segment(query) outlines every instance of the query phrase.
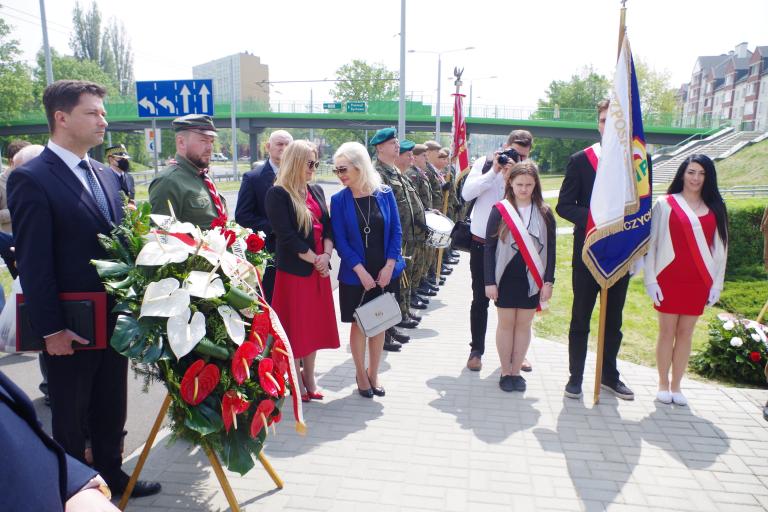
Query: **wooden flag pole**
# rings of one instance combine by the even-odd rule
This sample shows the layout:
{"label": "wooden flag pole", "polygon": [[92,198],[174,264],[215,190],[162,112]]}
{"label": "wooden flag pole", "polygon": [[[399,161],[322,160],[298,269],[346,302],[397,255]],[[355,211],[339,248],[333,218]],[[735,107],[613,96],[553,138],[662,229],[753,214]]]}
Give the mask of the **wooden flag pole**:
{"label": "wooden flag pole", "polygon": [[602,373],[604,349],[605,333],[607,310],[607,305],[608,287],[601,287],[600,292],[600,300],[599,323],[597,347],[595,370],[595,377],[593,401],[593,405],[597,405],[599,401],[602,378]]}

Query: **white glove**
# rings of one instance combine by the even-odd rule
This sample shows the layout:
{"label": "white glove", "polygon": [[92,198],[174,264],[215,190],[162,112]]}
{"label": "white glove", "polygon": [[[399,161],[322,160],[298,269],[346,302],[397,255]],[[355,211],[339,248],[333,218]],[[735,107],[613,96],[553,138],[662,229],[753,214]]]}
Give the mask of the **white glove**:
{"label": "white glove", "polygon": [[646,284],[646,291],[649,297],[653,300],[654,304],[658,307],[664,299],[661,289],[657,283]]}
{"label": "white glove", "polygon": [[710,291],[709,296],[707,303],[708,306],[712,306],[716,303],[717,303],[720,297],[721,290],[713,287]]}

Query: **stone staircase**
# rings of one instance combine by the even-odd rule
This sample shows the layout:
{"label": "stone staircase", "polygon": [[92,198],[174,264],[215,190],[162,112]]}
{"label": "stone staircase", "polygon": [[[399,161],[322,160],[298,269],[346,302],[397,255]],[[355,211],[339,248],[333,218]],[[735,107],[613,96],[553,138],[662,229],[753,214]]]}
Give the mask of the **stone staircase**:
{"label": "stone staircase", "polygon": [[671,182],[680,164],[691,154],[702,153],[714,160],[738,145],[756,138],[763,132],[755,131],[732,131],[721,136],[681,151],[670,158],[664,160],[657,165],[654,161],[653,174],[653,181],[654,185],[665,185]]}

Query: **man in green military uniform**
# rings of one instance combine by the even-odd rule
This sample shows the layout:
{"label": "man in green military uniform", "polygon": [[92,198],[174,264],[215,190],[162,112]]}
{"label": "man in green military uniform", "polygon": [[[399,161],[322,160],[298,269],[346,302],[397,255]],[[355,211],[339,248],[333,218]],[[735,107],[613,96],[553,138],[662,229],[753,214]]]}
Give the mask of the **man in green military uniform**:
{"label": "man in green military uniform", "polygon": [[[420,233],[423,242],[424,238],[423,229],[417,228],[414,221],[419,207],[423,210],[423,206],[413,204],[413,198],[418,199],[414,190],[407,178],[400,173],[394,165],[399,153],[399,142],[396,137],[396,131],[392,128],[385,128],[376,132],[370,143],[376,149],[376,156],[374,167],[381,176],[383,183],[391,187],[396,198],[401,225],[402,235],[402,254],[406,261],[407,268],[412,265],[412,250]],[[419,323],[410,312],[410,284],[408,280],[408,272],[404,272],[405,278],[401,277],[399,302],[403,319],[397,326],[407,328],[415,328]]]}
{"label": "man in green military uniform", "polygon": [[171,124],[176,133],[175,141],[176,149],[175,163],[165,168],[149,185],[149,198],[153,213],[170,215],[171,207],[177,219],[183,222],[189,222],[199,226],[203,229],[209,229],[215,219],[227,216],[225,199],[217,192],[214,183],[208,175],[208,168],[215,138],[217,134],[212,118],[206,115],[192,114],[173,120]]}
{"label": "man in green military uniform", "polygon": [[[432,190],[426,165],[427,163],[427,158],[426,154],[427,148],[425,144],[416,144],[413,149],[413,164],[406,173],[418,194],[426,211],[434,209],[432,202]],[[417,258],[420,262],[419,281],[414,281],[414,285],[418,285],[417,292],[421,297],[428,297],[436,295],[437,290],[430,286],[427,280],[427,276],[430,266],[433,261],[434,250],[425,244],[417,249]]]}
{"label": "man in green military uniform", "polygon": [[[439,153],[443,149],[439,143],[433,140],[429,140],[423,144],[427,147],[426,158],[426,171],[429,178],[432,194],[432,208],[441,212],[444,204],[443,192],[448,190],[450,184],[444,180],[442,174],[437,168],[439,164]],[[440,280],[437,281],[436,274],[436,263],[439,252],[437,249],[432,249],[430,256],[430,260],[428,280],[432,283],[437,284],[438,282],[442,285],[445,278],[441,276],[450,274],[453,271],[449,268],[441,265]]]}

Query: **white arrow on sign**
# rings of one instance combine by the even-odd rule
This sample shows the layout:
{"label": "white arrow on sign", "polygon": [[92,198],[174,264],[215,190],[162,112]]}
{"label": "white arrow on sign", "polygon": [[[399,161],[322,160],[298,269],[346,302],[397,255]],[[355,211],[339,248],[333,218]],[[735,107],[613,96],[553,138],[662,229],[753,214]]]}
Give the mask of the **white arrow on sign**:
{"label": "white arrow on sign", "polygon": [[182,96],[183,102],[183,112],[185,113],[189,113],[189,95],[191,94],[189,90],[186,85],[184,85],[181,90],[179,94]]}
{"label": "white arrow on sign", "polygon": [[203,84],[199,91],[199,95],[201,96],[201,108],[202,112],[208,112],[208,97],[210,93],[205,84]]}
{"label": "white arrow on sign", "polygon": [[143,107],[148,110],[150,114],[155,114],[156,112],[156,107],[146,96],[139,101],[139,105]]}
{"label": "white arrow on sign", "polygon": [[173,103],[164,96],[158,103],[159,103],[159,105],[165,108],[170,112],[168,113],[174,114],[175,112],[175,107]]}

